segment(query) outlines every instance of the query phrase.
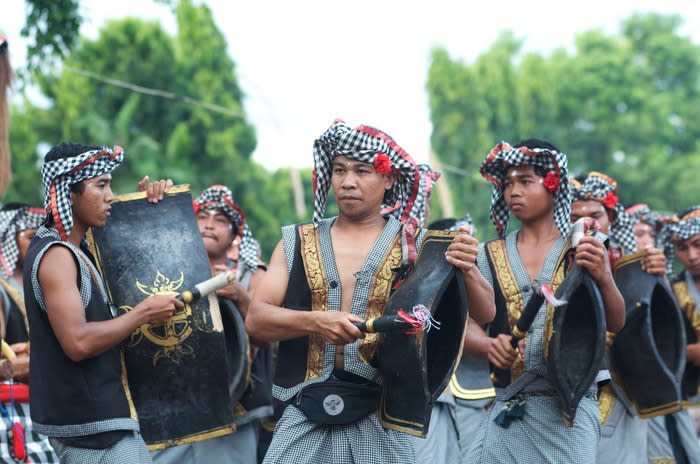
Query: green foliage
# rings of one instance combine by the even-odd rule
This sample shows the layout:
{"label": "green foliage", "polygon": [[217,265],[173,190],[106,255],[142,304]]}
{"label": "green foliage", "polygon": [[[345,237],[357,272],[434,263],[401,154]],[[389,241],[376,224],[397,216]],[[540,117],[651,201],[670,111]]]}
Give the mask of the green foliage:
{"label": "green foliage", "polygon": [[699,126],[694,123],[700,115],[700,47],[678,33],[682,20],[677,16],[638,14],[623,21],[620,34],[608,35],[596,30],[584,32],[577,37],[573,54],[559,49],[549,55],[520,53],[520,41],[508,32],[502,33],[496,42],[471,64],[452,59],[441,47],[433,50],[427,84],[433,128],[431,143],[437,155],[444,164],[463,170],[467,175],[447,174],[460,209],[471,213],[481,231],[481,238],[493,237],[493,227],[488,220],[490,186],[478,176],[478,168],[489,149],[502,139],[512,143],[533,137],[549,140],[569,155],[569,168],[572,173],[584,173],[594,169],[605,172],[618,179],[621,200],[626,203],[645,202],[657,209],[675,211],[699,200],[696,177],[700,166]]}
{"label": "green foliage", "polygon": [[28,52],[29,60],[28,67],[34,70],[39,69],[56,58],[65,56],[74,46],[78,37],[77,32],[82,21],[79,11],[79,0],[26,0],[27,17],[25,25],[20,33],[29,40]]}
{"label": "green foliage", "polygon": [[[281,225],[309,219],[296,217],[289,174],[287,170],[270,173],[250,160],[256,141],[254,129],[247,121],[243,105],[244,95],[237,81],[234,62],[229,56],[223,35],[216,26],[208,6],[195,6],[191,0],[180,0],[172,7],[179,27],[174,38],[164,31],[158,22],[129,18],[107,22],[94,40],[82,38],[64,46],[73,50],[65,55],[60,74],[36,73],[32,76],[48,103],[40,105],[27,100],[13,108],[11,134],[15,177],[5,200],[20,199],[34,203],[43,203],[38,161],[51,146],[62,141],[74,141],[100,145],[122,145],[125,149],[125,161],[113,178],[113,187],[116,193],[132,192],[144,174],[154,178],[172,178],[174,183],[190,183],[194,197],[207,186],[218,183],[229,186],[248,217],[250,227],[263,248],[263,258],[267,257],[279,239]],[[301,174],[306,187],[311,185],[311,172],[306,171]],[[32,5],[46,9],[49,5],[35,0]],[[31,16],[27,22],[47,19]],[[305,199],[311,201],[310,188]],[[56,8],[67,6],[57,3]]]}

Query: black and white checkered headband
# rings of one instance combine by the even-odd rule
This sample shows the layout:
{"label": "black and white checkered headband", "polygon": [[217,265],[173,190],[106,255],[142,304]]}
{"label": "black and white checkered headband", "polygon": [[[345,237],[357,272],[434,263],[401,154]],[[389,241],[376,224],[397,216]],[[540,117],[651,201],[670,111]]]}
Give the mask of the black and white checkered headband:
{"label": "black and white checkered headband", "polygon": [[258,250],[259,246],[253,238],[252,234],[248,226],[244,212],[234,200],[231,190],[227,187],[222,185],[213,185],[204,190],[194,201],[195,211],[219,209],[227,216],[231,223],[232,227],[236,227],[238,235],[242,238],[239,247],[239,261],[253,272],[256,270],[259,263],[258,258]]}
{"label": "black and white checkered headband", "polygon": [[314,197],[313,223],[318,224],[324,216],[328,191],[330,187],[333,165],[333,159],[337,156],[343,156],[363,162],[372,163],[379,154],[385,154],[389,159],[394,177],[393,186],[385,192],[384,206],[399,205],[390,212],[403,223],[410,217],[419,189],[419,174],[415,161],[388,135],[374,128],[361,125],[354,129],[340,120],[336,120],[314,143],[313,149],[314,163],[313,181]]}
{"label": "black and white checkered headband", "polygon": [[594,200],[600,202],[606,209],[614,212],[614,218],[610,225],[609,231],[609,235],[612,241],[617,245],[623,248],[625,254],[631,254],[637,251],[636,241],[633,230],[634,220],[625,211],[617,196],[617,184],[615,180],[608,176],[600,172],[592,171],[587,176],[583,183],[579,182],[575,179],[571,181],[572,187],[573,201],[577,201]]}
{"label": "black and white checkered headband", "polygon": [[28,229],[34,229],[39,227],[46,216],[46,212],[43,208],[35,207],[22,206],[14,209],[0,211],[0,274],[9,277],[13,275],[19,255],[19,249],[17,243],[16,237],[18,233]]}
{"label": "black and white checkered headband", "polygon": [[526,147],[513,148],[509,143],[501,141],[487,155],[480,168],[480,174],[494,185],[491,200],[491,219],[495,226],[500,238],[504,238],[507,232],[510,213],[504,197],[503,184],[506,174],[506,168],[512,167],[531,166],[539,167],[559,180],[559,185],[554,194],[554,221],[562,236],[567,236],[570,230],[571,196],[567,167],[568,163],[566,155],[554,150],[538,148],[531,149]]}
{"label": "black and white checkered headband", "polygon": [[682,217],[676,216],[664,219],[665,224],[663,229],[664,245],[664,250],[668,262],[672,262],[675,256],[675,249],[674,242],[686,240],[700,233],[700,205],[697,205],[685,210]]}
{"label": "black and white checkered headband", "polygon": [[424,226],[427,219],[431,192],[433,187],[439,178],[441,174],[432,170],[428,164],[419,164],[418,167],[420,177],[419,184],[419,188],[414,205],[411,212],[411,216],[415,218],[420,226]]}
{"label": "black and white checkered headband", "polygon": [[69,158],[65,158],[44,162],[41,168],[41,172],[45,195],[44,204],[48,213],[52,215],[55,226],[63,241],[67,240],[73,226],[73,221],[70,197],[70,187],[84,180],[110,173],[123,162],[124,152],[120,146],[116,146],[112,149],[106,147],[96,150],[91,150]]}

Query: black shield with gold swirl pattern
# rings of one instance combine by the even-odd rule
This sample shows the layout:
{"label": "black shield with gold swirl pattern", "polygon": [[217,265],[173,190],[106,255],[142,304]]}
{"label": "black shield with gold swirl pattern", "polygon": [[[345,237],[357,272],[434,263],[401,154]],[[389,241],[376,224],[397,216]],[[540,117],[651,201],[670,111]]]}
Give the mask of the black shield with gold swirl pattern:
{"label": "black shield with gold swirl pattern", "polygon": [[[150,450],[154,450],[229,434],[235,430],[233,410],[243,391],[248,368],[248,342],[242,319],[235,308],[220,305],[215,295],[210,295],[177,312],[167,323],[156,325],[144,324],[123,342],[124,381],[128,383],[132,403],[139,420],[141,433]],[[111,218],[103,228],[91,230],[88,235],[89,244],[105,279],[109,299],[119,314],[130,311],[140,302],[151,295],[166,292],[182,292],[211,277],[209,262],[193,211],[189,186],[175,186],[157,205],[147,202],[145,192],[118,196],[112,203]]]}
{"label": "black shield with gold swirl pattern", "polygon": [[456,232],[430,231],[424,235],[421,250],[414,268],[403,283],[390,298],[384,311],[384,316],[395,315],[401,310],[408,312],[420,305],[429,310],[432,318],[440,324],[427,331],[419,330],[413,334],[400,331],[380,333],[377,350],[377,363],[383,379],[383,389],[379,412],[380,421],[384,427],[417,436],[426,436],[433,406],[437,399],[445,390],[455,370],[462,349],[468,313],[466,292],[461,272],[445,260],[445,252]]}

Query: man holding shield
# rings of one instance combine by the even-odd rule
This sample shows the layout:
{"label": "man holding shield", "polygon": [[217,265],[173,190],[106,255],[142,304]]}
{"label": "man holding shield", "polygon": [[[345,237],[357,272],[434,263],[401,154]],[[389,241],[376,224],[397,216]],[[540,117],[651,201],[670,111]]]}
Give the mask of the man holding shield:
{"label": "man holding shield", "polygon": [[[413,159],[386,134],[369,126],[351,127],[337,120],[314,142],[314,215],[312,224],[283,227],[283,238],[273,253],[268,270],[255,295],[246,323],[252,336],[267,341],[281,341],[273,395],[286,404],[264,463],[310,462],[415,463],[414,450],[408,435],[382,428],[377,415],[378,385],[382,378],[372,359],[377,339],[364,335],[355,324],[361,322],[373,307],[380,316],[402,269],[412,264],[421,245],[422,232],[411,219],[420,183],[419,171]],[[445,260],[462,270],[473,318],[484,324],[493,317],[492,291],[475,266],[477,241],[467,234],[459,234],[447,248]],[[324,218],[327,192],[332,187],[340,214],[333,218]],[[323,401],[316,402],[313,397],[327,388],[341,394],[321,394]],[[294,399],[301,397],[310,398],[304,406]],[[324,411],[334,422],[321,421]]]}
{"label": "man holding shield", "polygon": [[32,350],[30,355],[31,409],[34,428],[47,436],[62,462],[152,462],[139,430],[120,354],[119,344],[141,325],[166,322],[182,304],[171,294],[150,296],[121,317],[116,317],[116,310],[110,306],[103,281],[84,242],[85,234],[90,227],[103,227],[108,219],[112,200],[111,173],[124,159],[121,146],[113,149],[63,142],[47,152],[41,169],[45,194],[46,220],[38,230],[28,249],[25,261],[24,284]]}

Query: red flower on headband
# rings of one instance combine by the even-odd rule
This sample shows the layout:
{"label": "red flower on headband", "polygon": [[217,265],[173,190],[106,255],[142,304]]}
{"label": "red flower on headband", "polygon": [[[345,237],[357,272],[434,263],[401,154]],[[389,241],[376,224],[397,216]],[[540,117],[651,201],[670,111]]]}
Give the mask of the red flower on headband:
{"label": "red flower on headband", "polygon": [[605,197],[602,202],[603,205],[609,209],[614,209],[616,205],[617,205],[619,200],[617,196],[614,192],[609,192]]}
{"label": "red flower on headband", "polygon": [[549,191],[553,193],[557,191],[560,185],[560,179],[557,175],[550,171],[546,175],[543,180],[543,184],[545,188]]}
{"label": "red flower on headband", "polygon": [[373,164],[375,169],[378,174],[389,174],[391,171],[391,162],[386,154],[380,153],[374,158]]}

